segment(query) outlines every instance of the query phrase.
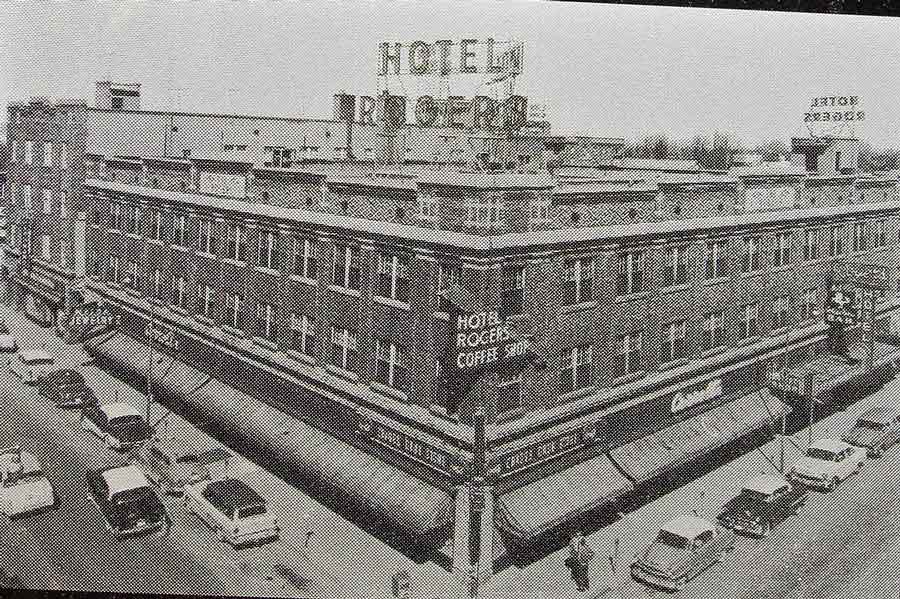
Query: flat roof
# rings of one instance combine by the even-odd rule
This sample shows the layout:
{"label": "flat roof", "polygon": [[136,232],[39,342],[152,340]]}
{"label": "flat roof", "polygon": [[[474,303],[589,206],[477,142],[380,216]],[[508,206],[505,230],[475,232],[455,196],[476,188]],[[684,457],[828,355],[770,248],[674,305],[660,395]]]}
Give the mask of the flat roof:
{"label": "flat roof", "polygon": [[661,526],[660,530],[672,533],[686,538],[693,539],[701,533],[710,530],[714,530],[714,526],[708,521],[702,518],[691,515],[681,515],[667,522]]}
{"label": "flat roof", "polygon": [[130,465],[108,469],[102,472],[102,476],[105,480],[110,491],[110,496],[114,493],[126,491],[138,488],[148,487],[149,483],[146,477],[136,466]]}
{"label": "flat roof", "polygon": [[782,476],[768,475],[760,475],[751,479],[744,484],[744,489],[758,492],[765,495],[770,495],[787,484],[787,482]]}

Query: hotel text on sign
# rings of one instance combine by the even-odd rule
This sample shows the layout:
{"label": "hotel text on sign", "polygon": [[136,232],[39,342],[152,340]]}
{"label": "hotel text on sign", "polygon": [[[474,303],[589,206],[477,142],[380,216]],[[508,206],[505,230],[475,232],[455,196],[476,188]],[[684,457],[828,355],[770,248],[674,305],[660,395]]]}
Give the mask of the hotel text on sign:
{"label": "hotel text on sign", "polygon": [[523,356],[527,352],[528,344],[523,340],[515,339],[508,329],[507,325],[499,316],[496,310],[464,314],[459,314],[456,319],[456,331],[453,342],[454,351],[452,355],[453,365],[460,370],[470,370],[480,368],[510,359]]}

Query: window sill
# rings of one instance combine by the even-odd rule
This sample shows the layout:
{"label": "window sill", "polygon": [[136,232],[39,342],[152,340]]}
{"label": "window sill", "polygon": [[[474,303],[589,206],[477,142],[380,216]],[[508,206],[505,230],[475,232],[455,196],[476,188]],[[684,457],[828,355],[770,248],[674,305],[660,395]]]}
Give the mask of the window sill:
{"label": "window sill", "polygon": [[255,344],[259,346],[274,352],[278,351],[278,347],[277,343],[265,338],[257,336],[252,336],[251,341]]}
{"label": "window sill", "polygon": [[738,340],[737,346],[745,346],[750,345],[759,341],[762,340],[762,336],[758,334]]}
{"label": "window sill", "polygon": [[613,379],[613,385],[622,385],[630,383],[641,379],[647,375],[645,370],[638,371],[622,375]]}
{"label": "window sill", "polygon": [[184,316],[189,316],[189,312],[187,309],[177,305],[172,304],[170,307],[173,312],[180,314]]}
{"label": "window sill", "polygon": [[382,384],[374,381],[369,383],[370,388],[378,393],[407,403],[410,401],[407,393]]}
{"label": "window sill", "polygon": [[692,287],[690,282],[685,282],[687,283],[682,283],[665,286],[660,289],[661,293],[671,293],[688,290]]}
{"label": "window sill", "polygon": [[808,260],[804,260],[803,265],[814,265],[821,264],[825,263],[829,261],[829,257],[816,257]]}
{"label": "window sill", "polygon": [[497,423],[499,424],[512,421],[524,417],[528,412],[527,408],[522,407],[513,409],[498,413],[497,418]]}
{"label": "window sill", "polygon": [[317,280],[294,274],[290,274],[289,277],[290,280],[312,286],[317,286]]}
{"label": "window sill", "polygon": [[246,338],[246,333],[240,330],[235,328],[228,325],[222,325],[222,331],[225,333],[234,337],[242,338]]}
{"label": "window sill", "polygon": [[665,371],[684,366],[688,364],[690,360],[687,358],[679,358],[665,362],[661,363],[658,367],[658,371]]}
{"label": "window sill", "polygon": [[266,274],[272,276],[279,276],[280,273],[274,269],[262,266],[255,266],[254,269],[257,272]]}
{"label": "window sill", "polygon": [[596,301],[592,300],[574,304],[562,305],[560,309],[560,314],[569,314],[578,312],[594,308],[598,305]]}
{"label": "window sill", "polygon": [[163,246],[163,241],[160,239],[151,238],[147,240],[150,243],[159,246]]}
{"label": "window sill", "polygon": [[309,365],[315,365],[316,361],[314,357],[300,352],[292,349],[289,349],[285,351],[286,355],[295,360]]}
{"label": "window sill", "polygon": [[721,276],[715,278],[705,279],[702,284],[705,286],[712,286],[724,283],[730,281],[730,277],[726,276]]}
{"label": "window sill", "polygon": [[777,337],[783,335],[789,334],[791,328],[788,324],[774,329],[770,331],[770,337]]}
{"label": "window sill", "polygon": [[614,301],[616,303],[624,303],[637,300],[645,299],[650,296],[650,291],[640,291],[642,292],[631,293],[629,294],[617,295]]}
{"label": "window sill", "polygon": [[765,272],[763,268],[751,271],[745,272],[741,272],[740,275],[741,279],[744,280],[762,276]]}
{"label": "window sill", "polygon": [[792,264],[788,263],[783,265],[777,266],[773,266],[771,273],[778,273],[787,271],[791,269],[792,268]]}
{"label": "window sill", "polygon": [[198,249],[196,253],[199,256],[210,259],[216,259],[217,256],[215,254],[208,252],[202,251]]}
{"label": "window sill", "polygon": [[361,294],[359,290],[347,288],[333,284],[328,286],[329,290],[349,296],[359,298]]}
{"label": "window sill", "polygon": [[156,297],[147,297],[147,301],[151,304],[157,307],[161,307],[164,305],[163,304],[162,300]]}
{"label": "window sill", "polygon": [[458,414],[454,413],[449,413],[445,407],[440,405],[435,404],[431,404],[428,409],[430,413],[440,418],[442,418],[455,423],[459,422]]}
{"label": "window sill", "polygon": [[223,262],[239,267],[245,267],[247,262],[238,260],[232,258],[223,258]]}
{"label": "window sill", "polygon": [[125,232],[126,237],[137,240],[141,239],[141,236],[135,233],[129,232]]}
{"label": "window sill", "polygon": [[714,347],[701,352],[700,357],[701,359],[711,357],[716,355],[722,353],[728,349],[727,345],[719,345],[721,346]]}
{"label": "window sill", "polygon": [[388,306],[407,311],[410,309],[409,303],[400,301],[395,299],[374,295],[373,300],[377,303]]}
{"label": "window sill", "polygon": [[133,297],[140,297],[142,294],[140,290],[129,287],[124,288],[126,292],[127,293]]}
{"label": "window sill", "polygon": [[215,323],[213,319],[202,314],[198,314],[194,316],[197,321],[209,327],[214,327]]}
{"label": "window sill", "polygon": [[433,314],[434,317],[441,320],[448,321],[449,321],[449,313],[440,311],[435,311]]}
{"label": "window sill", "polygon": [[561,403],[570,401],[584,397],[596,392],[596,385],[590,385],[585,387],[584,387],[560,394],[557,400]]}
{"label": "window sill", "polygon": [[325,370],[329,373],[354,383],[359,383],[359,375],[350,371],[344,370],[345,369],[329,364],[325,366]]}
{"label": "window sill", "polygon": [[174,250],[177,250],[182,252],[187,253],[191,251],[191,248],[188,247],[183,245],[173,243],[170,247]]}

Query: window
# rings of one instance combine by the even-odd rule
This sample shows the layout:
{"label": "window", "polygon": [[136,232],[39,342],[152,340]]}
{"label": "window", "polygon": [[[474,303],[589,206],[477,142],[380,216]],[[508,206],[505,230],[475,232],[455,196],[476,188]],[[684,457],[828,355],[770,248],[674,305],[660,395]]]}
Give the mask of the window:
{"label": "window", "polygon": [[331,327],[331,341],[330,364],[349,372],[358,373],[358,346],[356,332],[345,329]]}
{"label": "window", "polygon": [[30,184],[23,184],[22,204],[27,207],[31,207],[32,195],[32,188]]}
{"label": "window", "polygon": [[17,155],[19,143],[17,140],[11,142],[9,158],[9,162],[14,164],[17,160]]}
{"label": "window", "polygon": [[49,262],[51,259],[51,239],[49,234],[41,234],[41,256],[44,260]]}
{"label": "window", "polygon": [[227,227],[226,254],[226,258],[242,262],[246,259],[246,240],[244,230],[242,226],[230,223]]}
{"label": "window", "polygon": [[109,266],[107,280],[113,283],[118,283],[121,277],[120,266],[120,262],[119,257],[115,255],[111,255],[109,259]]}
{"label": "window", "polygon": [[406,349],[402,346],[382,340],[376,338],[376,381],[382,385],[396,389],[403,392],[409,392],[408,359]]}
{"label": "window", "polygon": [[701,346],[703,351],[708,351],[725,345],[724,312],[720,311],[705,315],[703,322],[702,341]]}
{"label": "window", "polygon": [[665,325],[662,332],[663,336],[661,345],[660,360],[665,363],[686,358],[686,321],[682,320]]}
{"label": "window", "polygon": [[835,226],[831,226],[829,232],[829,256],[832,257],[838,256],[843,254],[843,241],[845,233],[845,229],[844,225],[837,225]]}
{"label": "window", "polygon": [[439,203],[437,197],[432,193],[421,192],[417,198],[417,204],[420,219],[428,221],[437,221],[438,207]]}
{"label": "window", "polygon": [[777,233],[775,236],[775,242],[774,265],[776,267],[784,266],[790,263],[790,252],[791,234],[786,232],[782,233]]}
{"label": "window", "polygon": [[215,308],[215,289],[208,284],[204,284],[199,288],[200,302],[200,314],[208,318],[214,318]]}
{"label": "window", "polygon": [[65,145],[60,145],[59,150],[59,165],[60,169],[67,169],[68,165],[67,146]]}
{"label": "window", "polygon": [[141,279],[137,261],[133,260],[128,260],[126,264],[126,278],[125,285],[136,291],[141,291]]}
{"label": "window", "polygon": [[242,295],[235,293],[225,293],[224,320],[225,324],[235,329],[243,330],[243,305],[244,301]]}
{"label": "window", "polygon": [[563,296],[562,301],[563,305],[572,305],[592,300],[594,262],[590,259],[575,259],[564,261],[563,286]]}
{"label": "window", "polygon": [[187,215],[174,215],[174,231],[173,244],[182,247],[187,247]]}
{"label": "window", "polygon": [[274,231],[264,230],[259,231],[257,263],[259,267],[270,269],[277,269],[277,244],[277,236]]}
{"label": "window", "polygon": [[580,389],[589,387],[593,384],[592,361],[593,346],[588,344],[571,348],[562,352],[562,356],[560,380],[560,392],[564,394]]}
{"label": "window", "polygon": [[151,285],[151,294],[154,298],[158,299],[162,299],[162,287],[161,283],[162,279],[162,273],[160,269],[157,268],[153,270]]}
{"label": "window", "polygon": [[498,413],[503,413],[519,409],[522,404],[522,394],[521,375],[517,373],[501,373],[498,380],[497,387],[497,409]]}
{"label": "window", "polygon": [[521,314],[523,310],[524,288],[524,274],[525,270],[524,266],[511,266],[502,268],[501,275],[501,285],[500,312],[504,316]]}
{"label": "window", "polygon": [[359,249],[355,247],[347,245],[336,245],[334,249],[333,270],[333,281],[334,285],[358,291],[360,288],[360,258]]}
{"label": "window", "polygon": [[505,219],[505,203],[501,194],[491,194],[488,195],[467,198],[467,209],[466,226],[470,226],[496,228],[502,225]]}
{"label": "window", "polygon": [[199,221],[198,236],[198,251],[202,253],[214,255],[217,253],[218,240],[216,236],[216,230],[215,223],[209,219],[202,219]]}
{"label": "window", "polygon": [[787,296],[780,296],[775,298],[773,304],[772,327],[774,329],[780,329],[788,326],[789,322],[790,298]]}
{"label": "window", "polygon": [[744,305],[741,309],[740,338],[745,339],[757,336],[759,333],[758,325],[759,307],[758,303]]}
{"label": "window", "polygon": [[292,249],[292,265],[291,270],[294,275],[314,280],[317,276],[317,269],[316,246],[315,241],[308,238],[298,237],[293,237],[291,241]]}
{"label": "window", "polygon": [[48,167],[52,166],[52,142],[44,142],[43,147],[43,166]]}
{"label": "window", "polygon": [[687,276],[686,255],[687,247],[682,246],[671,247],[666,249],[663,276],[663,286],[670,286],[682,284],[687,281]]}
{"label": "window", "polygon": [[155,210],[150,212],[150,238],[153,240],[160,241],[162,231],[161,227],[162,215],[160,211]]}
{"label": "window", "polygon": [[42,189],[43,207],[43,214],[48,215],[52,214],[52,193],[50,189],[44,188]]}
{"label": "window", "polygon": [[293,149],[278,147],[271,148],[272,154],[271,162],[267,165],[280,168],[290,168],[292,164],[292,158],[296,150]]}
{"label": "window", "polygon": [[551,199],[533,198],[530,203],[529,218],[529,225],[533,227],[546,224],[551,220],[550,217]]}
{"label": "window", "polygon": [[33,142],[29,140],[25,140],[25,148],[24,163],[28,165],[32,164],[33,154]]}
{"label": "window", "polygon": [[859,252],[867,249],[867,242],[865,232],[865,223],[854,223],[853,228],[853,243],[852,248],[853,252]]}
{"label": "window", "polygon": [[819,229],[812,229],[810,230],[806,230],[804,235],[803,256],[804,261],[816,260],[819,256]]}
{"label": "window", "polygon": [[401,302],[408,303],[409,299],[409,262],[407,257],[395,255],[379,254],[378,259],[378,284],[377,295],[386,298],[394,299]]}
{"label": "window", "polygon": [[315,353],[315,319],[304,314],[290,313],[290,348],[295,351],[308,356],[314,357]]}
{"label": "window", "polygon": [[875,231],[873,237],[873,247],[882,247],[886,245],[885,220],[879,220],[874,223]]}
{"label": "window", "polygon": [[712,279],[720,278],[727,275],[727,246],[724,240],[718,241],[711,241],[707,243],[706,250],[706,279]]}
{"label": "window", "polygon": [[446,313],[450,311],[450,301],[442,294],[449,289],[454,285],[459,285],[461,276],[461,267],[449,264],[442,263],[438,265],[437,293],[439,297],[439,304],[438,311]]}
{"label": "window", "polygon": [[257,335],[273,342],[276,342],[278,333],[277,324],[277,308],[271,304],[261,302],[256,305],[257,327]]}
{"label": "window", "polygon": [[806,321],[811,320],[817,316],[817,291],[815,288],[805,289],[802,295],[800,310],[800,317],[801,321]]}
{"label": "window", "polygon": [[132,207],[127,211],[126,230],[127,233],[138,234],[141,230],[140,222],[141,218],[141,211],[139,207]]}
{"label": "window", "polygon": [[624,295],[642,292],[644,287],[645,256],[644,252],[628,252],[619,255],[618,263],[617,294]]}
{"label": "window", "polygon": [[186,291],[187,287],[187,282],[184,276],[180,275],[172,275],[172,286],[174,295],[173,302],[175,306],[185,309],[187,308],[187,295]]}
{"label": "window", "polygon": [[613,377],[620,377],[632,373],[640,371],[641,367],[642,332],[636,332],[631,334],[619,335],[616,344],[613,368]]}
{"label": "window", "polygon": [[122,230],[122,205],[116,202],[112,202],[110,205],[110,228],[116,230]]}
{"label": "window", "polygon": [[760,270],[761,265],[760,254],[760,237],[748,237],[743,239],[743,248],[741,264],[741,269],[743,273],[754,272]]}

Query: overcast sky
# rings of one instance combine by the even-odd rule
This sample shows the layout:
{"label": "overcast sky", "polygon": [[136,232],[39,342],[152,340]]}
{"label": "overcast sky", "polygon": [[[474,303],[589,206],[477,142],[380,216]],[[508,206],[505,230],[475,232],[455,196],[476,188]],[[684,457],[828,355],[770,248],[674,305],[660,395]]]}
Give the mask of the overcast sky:
{"label": "overcast sky", "polygon": [[[143,108],[331,118],[331,94],[342,89],[350,93],[376,95],[379,42],[474,38],[517,39],[526,42],[524,72],[516,87],[532,101],[545,101],[556,132],[628,137],[661,130],[679,138],[716,129],[731,132],[747,143],[806,134],[802,117],[813,96],[859,95],[867,120],[856,124],[856,134],[878,146],[900,147],[900,18],[527,2],[446,3],[126,2],[93,3],[0,3],[0,104],[38,96],[85,98],[92,105],[94,80],[140,81]],[[451,92],[469,96],[477,92],[479,79],[469,74],[451,81]],[[405,80],[403,89],[410,94],[437,92],[433,80]]]}

